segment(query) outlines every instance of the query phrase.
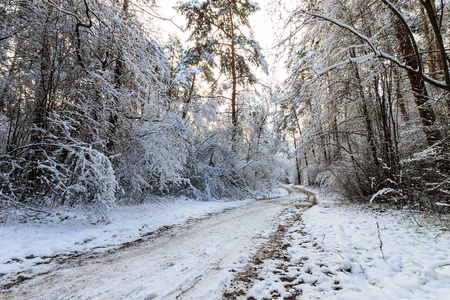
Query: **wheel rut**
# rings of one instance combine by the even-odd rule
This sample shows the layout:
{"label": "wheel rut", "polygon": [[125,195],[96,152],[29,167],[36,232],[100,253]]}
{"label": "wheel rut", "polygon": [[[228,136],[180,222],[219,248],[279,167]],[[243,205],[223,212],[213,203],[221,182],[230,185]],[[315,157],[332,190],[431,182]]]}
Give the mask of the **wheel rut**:
{"label": "wheel rut", "polygon": [[[109,251],[98,253],[85,254],[67,259],[63,257],[53,258],[52,268],[47,272],[19,282],[7,287],[0,295],[11,299],[156,299],[215,299],[240,297],[253,286],[267,261],[274,260],[287,263],[290,257],[285,251],[290,248],[288,243],[283,243],[292,225],[299,221],[302,212],[312,204],[300,205],[305,199],[305,194],[299,189],[289,186],[290,195],[282,198],[262,200],[201,219],[163,229],[133,242],[117,246]],[[279,275],[287,283],[290,279],[289,275]]]}
{"label": "wheel rut", "polygon": [[[223,293],[222,300],[238,299],[255,300],[249,291],[256,285],[264,282],[270,272],[269,277],[275,277],[275,282],[280,283],[275,286],[266,286],[267,292],[271,296],[263,299],[285,299],[287,300],[296,299],[302,294],[302,290],[296,286],[303,283],[301,277],[292,275],[294,274],[298,275],[304,265],[302,260],[309,260],[306,257],[292,261],[289,252],[292,243],[297,242],[293,235],[300,235],[305,237],[301,246],[307,248],[315,247],[318,252],[320,250],[316,242],[307,237],[308,235],[303,230],[302,213],[318,202],[315,194],[309,191],[296,187],[289,187],[289,192],[293,195],[306,194],[308,198],[307,202],[281,203],[285,205],[290,206],[289,211],[290,216],[281,224],[270,238],[249,261],[243,270],[239,271]],[[291,272],[294,268],[298,272]]]}

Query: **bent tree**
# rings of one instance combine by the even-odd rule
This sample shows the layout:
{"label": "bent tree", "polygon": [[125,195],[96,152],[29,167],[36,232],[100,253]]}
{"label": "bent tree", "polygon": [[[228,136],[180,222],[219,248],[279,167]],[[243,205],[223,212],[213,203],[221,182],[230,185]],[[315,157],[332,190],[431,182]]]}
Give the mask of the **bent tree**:
{"label": "bent tree", "polygon": [[194,41],[194,45],[189,51],[194,63],[199,63],[203,61],[208,61],[207,68],[202,70],[208,75],[204,77],[213,83],[216,88],[220,82],[220,78],[223,74],[227,78],[222,84],[231,87],[231,111],[232,141],[235,141],[239,123],[237,106],[238,92],[238,87],[256,83],[256,78],[251,70],[251,65],[260,67],[267,73],[267,67],[258,42],[252,38],[251,28],[249,22],[249,16],[260,8],[252,1],[233,0],[201,1],[196,0],[183,3],[176,9],[187,18],[187,29],[191,30],[190,41]]}

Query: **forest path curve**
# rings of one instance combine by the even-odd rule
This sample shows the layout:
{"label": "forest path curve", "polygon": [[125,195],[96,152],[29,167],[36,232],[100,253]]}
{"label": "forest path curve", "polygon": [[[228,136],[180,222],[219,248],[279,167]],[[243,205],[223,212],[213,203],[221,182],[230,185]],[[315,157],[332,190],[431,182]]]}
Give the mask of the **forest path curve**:
{"label": "forest path curve", "polygon": [[256,253],[258,248],[267,241],[285,215],[289,213],[290,207],[305,199],[304,191],[294,187],[287,187],[290,193],[288,196],[276,199],[259,200],[250,204],[171,228],[161,235],[115,252],[88,259],[71,261],[44,275],[38,276],[12,288],[4,294],[0,294],[0,299],[4,296],[8,299],[182,299],[219,299],[225,286],[232,280],[233,273],[243,268],[252,255]]}

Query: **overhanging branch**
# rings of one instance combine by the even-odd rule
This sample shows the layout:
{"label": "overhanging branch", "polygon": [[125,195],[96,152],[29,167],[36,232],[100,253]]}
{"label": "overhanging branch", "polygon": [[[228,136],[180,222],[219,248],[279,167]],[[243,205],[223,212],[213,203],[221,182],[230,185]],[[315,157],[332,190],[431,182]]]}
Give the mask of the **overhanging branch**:
{"label": "overhanging branch", "polygon": [[358,37],[362,40],[369,46],[373,53],[361,57],[355,58],[351,58],[347,60],[341,62],[329,67],[324,70],[317,75],[316,79],[322,76],[328,72],[334,69],[340,68],[350,63],[355,62],[363,62],[369,59],[375,58],[388,60],[395,64],[399,67],[407,71],[415,74],[426,82],[438,88],[450,91],[450,84],[443,81],[439,81],[432,78],[428,76],[424,73],[420,67],[416,69],[412,67],[407,64],[400,61],[393,56],[380,50],[375,46],[373,42],[373,38],[370,38],[360,32],[354,28],[333,18],[325,16],[321,14],[314,12],[304,11],[303,9],[303,13],[323,20],[331,23],[349,31]]}

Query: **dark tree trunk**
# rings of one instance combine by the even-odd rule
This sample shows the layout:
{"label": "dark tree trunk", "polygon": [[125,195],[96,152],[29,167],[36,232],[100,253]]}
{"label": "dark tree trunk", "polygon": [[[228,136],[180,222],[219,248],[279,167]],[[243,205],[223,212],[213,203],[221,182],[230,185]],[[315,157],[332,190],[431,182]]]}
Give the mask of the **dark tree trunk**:
{"label": "dark tree trunk", "polygon": [[[414,73],[410,71],[407,71],[408,77],[415,100],[428,145],[432,146],[433,145],[441,140],[441,133],[434,127],[435,125],[436,117],[432,107],[428,100],[429,100],[428,94],[424,80]],[[401,54],[404,56],[405,63],[414,69],[418,69],[420,63],[416,57],[411,39],[409,38],[406,30],[402,23],[394,18],[393,23]]]}
{"label": "dark tree trunk", "polygon": [[[52,50],[50,34],[50,21],[48,20],[45,25],[40,56],[40,65],[39,70],[40,74],[38,83],[36,87],[35,98],[35,102],[32,122],[35,127],[41,129],[45,129],[46,118],[48,114],[49,102],[49,97],[51,86],[51,58]],[[42,133],[34,129],[31,139],[31,141],[36,143],[40,141],[42,137]]]}
{"label": "dark tree trunk", "polygon": [[437,64],[436,55],[434,52],[434,48],[430,34],[428,22],[428,19],[425,13],[424,8],[422,5],[420,8],[422,20],[424,28],[424,34],[427,47],[428,55],[428,63],[430,76],[434,79],[438,79],[437,69],[436,62]]}
{"label": "dark tree trunk", "polygon": [[[298,131],[300,136],[303,136],[299,120],[298,116],[294,108],[293,112],[296,122]],[[304,158],[306,167],[308,167],[309,163],[308,164],[308,159],[306,150],[304,150]],[[307,184],[309,184],[309,180],[307,177]],[[302,139],[303,141],[303,138]]]}
{"label": "dark tree trunk", "polygon": [[196,74],[194,74],[192,79],[192,83],[190,88],[188,96],[184,103],[184,106],[182,114],[182,119],[185,120],[187,116],[189,105],[192,100],[193,95],[194,91],[196,76]]}
{"label": "dark tree trunk", "polygon": [[298,150],[297,143],[295,135],[295,131],[292,131],[293,138],[294,144],[295,154],[294,152],[296,164],[297,178],[296,183],[298,184],[302,184],[301,172],[299,159],[298,156]]}
{"label": "dark tree trunk", "polygon": [[409,122],[409,116],[407,108],[402,94],[400,82],[401,82],[400,74],[396,68],[393,68],[393,74],[395,78],[395,84],[396,84],[395,88],[397,103],[403,120],[407,125]]}
{"label": "dark tree trunk", "polygon": [[[233,20],[233,16],[232,11],[230,8],[229,18],[231,29],[231,55],[232,89],[231,101],[232,109],[232,117],[231,115],[232,123],[232,142],[234,147],[236,139],[238,122],[237,113],[237,82],[236,59],[236,51],[235,47],[236,47],[234,38],[235,36],[234,32],[235,30]],[[233,2],[233,0],[229,1],[230,7]]]}
{"label": "dark tree trunk", "polygon": [[[373,163],[376,168],[378,175],[380,175],[380,163],[379,163],[377,150],[374,132],[366,101],[366,96],[363,88],[361,84],[361,79],[357,64],[353,64],[353,69],[359,94],[361,107],[365,122],[366,130],[367,134],[367,138]],[[351,51],[351,56],[355,57],[355,53]]]}

